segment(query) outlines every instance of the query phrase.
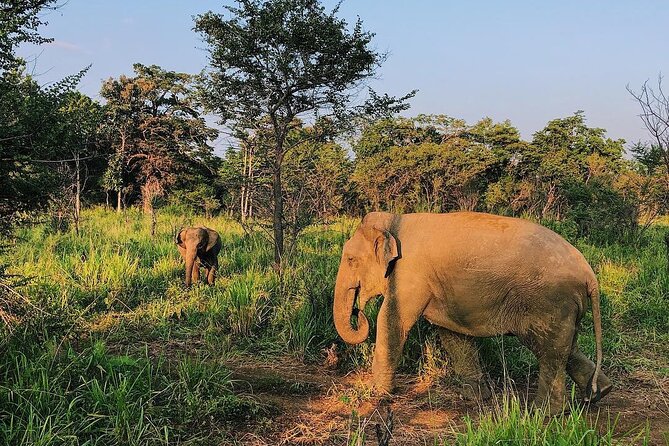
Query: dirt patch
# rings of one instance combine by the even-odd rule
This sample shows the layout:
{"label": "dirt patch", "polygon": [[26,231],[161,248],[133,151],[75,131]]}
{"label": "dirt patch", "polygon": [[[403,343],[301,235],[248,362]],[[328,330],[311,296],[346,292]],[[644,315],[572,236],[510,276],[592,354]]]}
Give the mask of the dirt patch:
{"label": "dirt patch", "polygon": [[[375,397],[370,394],[365,383],[372,377],[366,372],[343,373],[323,365],[303,363],[300,359],[290,356],[266,358],[237,354],[216,361],[231,371],[235,392],[252,395],[254,399],[266,407],[267,418],[241,427],[235,436],[235,443],[246,445],[335,445],[350,444],[356,435],[365,434],[366,442],[361,444],[377,445],[375,428],[385,429],[388,408],[394,413],[391,445],[432,445],[438,439],[450,440],[462,428],[465,415],[475,419],[482,413],[489,412],[497,404],[494,399],[502,396],[505,390],[499,385],[495,390],[493,400],[486,403],[464,400],[453,386],[418,378],[414,375],[398,375],[396,393],[390,398]],[[653,445],[669,446],[669,378],[661,377],[645,372],[636,372],[629,375],[615,377],[613,391],[599,403],[586,409],[589,420],[603,431],[613,425],[617,438],[624,439],[623,444],[642,444],[633,440],[636,435],[647,428]],[[147,349],[150,356],[176,360],[183,357],[184,351],[194,355],[207,351],[204,341],[191,338],[186,340],[175,340],[134,344],[135,349]],[[516,383],[520,399],[532,398],[534,389],[525,383]],[[111,350],[127,351],[130,346],[114,345]]]}
{"label": "dirt patch", "polygon": [[[376,444],[375,425],[383,429],[387,420],[387,410],[391,408],[393,415],[392,445],[435,444],[435,439],[450,439],[462,427],[463,417],[468,415],[475,419],[482,411],[490,410],[490,403],[485,404],[463,400],[455,390],[442,384],[420,380],[404,375],[398,376],[398,389],[392,398],[373,397],[366,392],[364,384],[369,375],[362,373],[341,374],[320,366],[302,364],[292,358],[282,358],[269,364],[246,358],[237,358],[224,364],[232,371],[237,387],[251,393],[261,402],[272,406],[276,414],[267,422],[251,426],[236,438],[241,444],[256,445],[335,445],[348,444],[356,434],[364,433],[367,444]],[[669,445],[669,379],[659,379],[649,374],[633,374],[617,385],[615,391],[597,405],[587,409],[589,419],[603,430],[609,425],[614,425],[617,436],[633,441],[635,435],[648,425],[653,445]],[[496,395],[500,396],[504,389],[496,389]]]}

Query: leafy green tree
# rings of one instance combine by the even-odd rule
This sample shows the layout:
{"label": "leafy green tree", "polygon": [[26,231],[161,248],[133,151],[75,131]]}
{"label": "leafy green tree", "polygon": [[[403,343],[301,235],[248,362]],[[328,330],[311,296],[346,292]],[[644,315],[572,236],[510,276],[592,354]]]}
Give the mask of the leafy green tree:
{"label": "leafy green tree", "polygon": [[194,175],[210,168],[215,171],[214,160],[210,143],[217,135],[217,131],[207,125],[193,93],[193,76],[165,70],[157,66],[134,64],[134,77],[122,75],[117,79],[110,78],[102,84],[101,94],[105,101],[105,131],[113,151],[103,182],[105,189],[117,191],[117,211],[121,209],[122,195],[132,190],[141,192],[147,212],[153,212],[153,204],[156,198],[171,189],[188,186],[189,181]]}
{"label": "leafy green tree", "polygon": [[488,147],[468,136],[468,128],[464,121],[443,116],[423,116],[411,119],[403,118],[382,120],[366,127],[354,147],[357,156],[352,180],[374,210],[394,210],[402,212],[417,211],[444,211],[452,209],[473,209],[477,207],[479,198],[487,184],[487,178],[496,162],[495,153]]}
{"label": "leafy green tree", "polygon": [[89,168],[89,162],[95,162],[98,157],[105,154],[100,153],[99,137],[99,129],[102,119],[102,108],[100,104],[80,92],[73,91],[66,95],[59,110],[60,119],[58,123],[61,130],[58,138],[69,159],[61,164],[62,170],[64,174],[62,191],[52,200],[62,206],[62,214],[71,214],[78,235],[79,229],[82,194],[93,173]]}
{"label": "leafy green tree", "polygon": [[54,8],[55,0],[0,0],[0,213],[3,229],[7,229],[8,224],[20,211],[30,209],[35,210],[45,204],[48,193],[57,184],[58,174],[48,163],[62,155],[55,144],[58,125],[58,109],[65,94],[72,89],[83,73],[69,77],[48,88],[43,88],[31,77],[25,74],[25,62],[14,53],[17,46],[23,43],[41,44],[52,40],[41,36],[37,32],[38,27],[46,23],[38,16],[41,10]]}
{"label": "leafy green tree", "polygon": [[[339,214],[344,210],[347,199],[351,197],[349,179],[353,165],[345,149],[314,126],[306,126],[298,122],[287,138],[287,143],[295,146],[286,155],[283,161],[282,194],[284,205],[284,219],[287,227],[286,250],[292,250],[302,229],[317,221],[322,221]],[[260,139],[268,134],[269,130],[243,139],[240,148],[229,148],[220,172],[222,182],[227,185],[228,200],[227,207],[241,217],[242,224],[248,227],[265,226],[265,222],[271,221],[273,193],[271,186],[273,177],[272,153],[266,150],[267,144]]]}
{"label": "leafy green tree", "polygon": [[68,77],[46,88],[41,87],[32,77],[25,75],[22,69],[13,69],[0,75],[0,142],[0,213],[3,223],[10,223],[21,213],[38,211],[46,205],[53,192],[62,185],[62,173],[58,168],[67,160],[72,158],[68,142],[77,129],[66,117],[64,108],[80,79],[86,71]]}
{"label": "leafy green tree", "polygon": [[329,12],[316,0],[240,0],[237,7],[227,6],[225,14],[207,13],[196,17],[195,30],[202,34],[209,47],[210,68],[203,82],[203,93],[208,106],[219,115],[222,123],[235,130],[247,133],[263,132],[268,126],[271,131],[264,140],[270,146],[265,150],[272,155],[272,214],[275,263],[280,266],[284,250],[284,231],[285,225],[282,168],[286,153],[301,142],[287,143],[288,136],[296,125],[296,117],[308,123],[329,116],[331,125],[320,130],[336,131],[349,126],[355,116],[390,113],[405,108],[403,101],[371,92],[368,102],[355,104],[364,81],[373,76],[385,57],[371,47],[373,34],[364,30],[359,19],[350,30],[346,21],[337,17],[337,8]]}
{"label": "leafy green tree", "polygon": [[37,31],[38,27],[47,24],[38,14],[45,9],[55,9],[56,0],[0,0],[0,71],[5,71],[19,68],[22,64],[22,60],[14,54],[16,47],[23,43],[30,43],[38,45],[52,41],[52,39],[41,36]]}

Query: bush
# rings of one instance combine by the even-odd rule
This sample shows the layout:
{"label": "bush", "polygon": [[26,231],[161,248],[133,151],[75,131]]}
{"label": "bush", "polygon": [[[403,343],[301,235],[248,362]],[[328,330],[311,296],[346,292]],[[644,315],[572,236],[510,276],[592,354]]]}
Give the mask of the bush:
{"label": "bush", "polygon": [[575,223],[579,229],[579,235],[591,237],[600,241],[615,239],[634,234],[637,228],[638,214],[636,206],[610,187],[594,180],[589,183],[572,183],[567,186],[565,192],[568,208],[565,217]]}

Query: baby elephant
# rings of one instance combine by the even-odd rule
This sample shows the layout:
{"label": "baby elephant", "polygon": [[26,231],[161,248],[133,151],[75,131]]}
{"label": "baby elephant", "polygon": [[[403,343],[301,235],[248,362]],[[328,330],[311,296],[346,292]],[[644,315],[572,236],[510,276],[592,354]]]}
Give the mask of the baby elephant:
{"label": "baby elephant", "polygon": [[219,235],[216,231],[205,227],[191,227],[187,228],[183,228],[176,234],[175,241],[178,247],[181,256],[184,260],[186,265],[185,282],[186,286],[190,286],[192,281],[199,282],[199,267],[204,266],[208,285],[213,285],[215,281],[215,275],[218,268],[218,261],[217,256],[221,248],[221,243]]}

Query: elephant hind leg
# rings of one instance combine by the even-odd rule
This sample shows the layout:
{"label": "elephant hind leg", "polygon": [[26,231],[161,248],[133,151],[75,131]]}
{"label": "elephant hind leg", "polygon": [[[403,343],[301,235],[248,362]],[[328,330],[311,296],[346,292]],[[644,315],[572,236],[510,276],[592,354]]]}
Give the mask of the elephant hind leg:
{"label": "elephant hind leg", "polygon": [[[539,364],[539,382],[534,404],[539,407],[547,407],[552,415],[559,413],[563,408],[565,401],[566,368],[576,333],[577,308],[575,303],[573,307],[555,308],[555,314],[550,325],[531,326],[527,332],[519,335],[521,340],[537,357]],[[564,302],[564,298],[556,301]]]}
{"label": "elephant hind leg", "polygon": [[218,262],[217,258],[212,258],[208,263],[206,270],[207,283],[210,285],[214,285],[215,281],[216,273],[218,269]]}
{"label": "elephant hind leg", "polygon": [[486,399],[491,396],[491,392],[484,379],[484,375],[481,367],[478,349],[474,338],[454,332],[445,328],[439,327],[438,331],[442,345],[447,352],[455,374],[458,378],[462,380],[462,395],[470,400],[479,397]]}
{"label": "elephant hind leg", "polygon": [[[569,375],[578,387],[581,393],[582,397],[589,397],[588,393],[590,386],[588,385],[595,371],[595,364],[580,351],[576,342],[577,335],[575,336],[571,352],[567,364],[567,371]],[[590,401],[595,402],[608,394],[612,388],[612,384],[609,378],[602,372],[598,376],[598,380],[601,390],[598,398]]]}

